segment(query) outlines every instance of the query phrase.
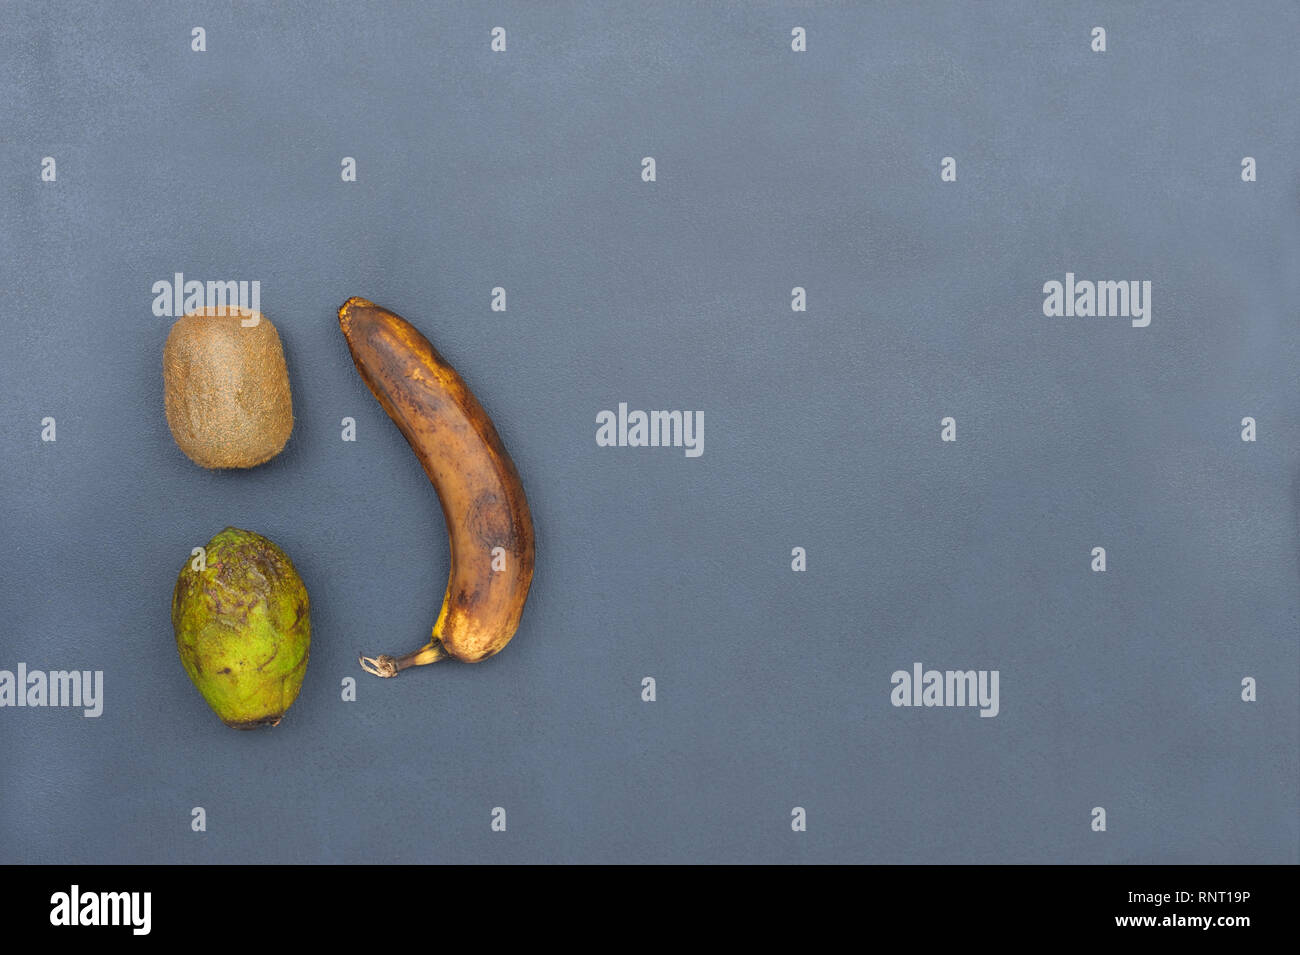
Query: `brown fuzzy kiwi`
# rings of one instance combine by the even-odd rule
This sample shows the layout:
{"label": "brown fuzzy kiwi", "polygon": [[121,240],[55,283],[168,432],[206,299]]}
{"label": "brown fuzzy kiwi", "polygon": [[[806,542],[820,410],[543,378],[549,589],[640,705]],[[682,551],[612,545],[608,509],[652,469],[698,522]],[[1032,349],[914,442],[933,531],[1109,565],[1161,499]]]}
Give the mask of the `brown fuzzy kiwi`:
{"label": "brown fuzzy kiwi", "polygon": [[268,461],[282,450],[293,428],[293,414],[288,374],[280,339],[270,320],[251,310],[229,307],[204,309],[187,314],[175,322],[165,344],[163,360],[165,412],[173,438],[189,459],[206,468],[249,468]]}

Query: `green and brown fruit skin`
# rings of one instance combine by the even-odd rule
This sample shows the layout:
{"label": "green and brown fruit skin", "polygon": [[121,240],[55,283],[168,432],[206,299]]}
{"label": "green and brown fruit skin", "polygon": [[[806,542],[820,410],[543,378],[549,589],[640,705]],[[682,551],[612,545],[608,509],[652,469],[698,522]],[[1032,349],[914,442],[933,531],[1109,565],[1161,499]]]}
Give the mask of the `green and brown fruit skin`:
{"label": "green and brown fruit skin", "polygon": [[229,526],[207,542],[204,570],[195,570],[190,559],[181,570],[173,594],[172,619],[178,651],[187,674],[216,714],[230,727],[244,730],[278,723],[299,693],[308,663],[311,631],[309,598],[305,586],[288,556],[272,541],[255,533]]}

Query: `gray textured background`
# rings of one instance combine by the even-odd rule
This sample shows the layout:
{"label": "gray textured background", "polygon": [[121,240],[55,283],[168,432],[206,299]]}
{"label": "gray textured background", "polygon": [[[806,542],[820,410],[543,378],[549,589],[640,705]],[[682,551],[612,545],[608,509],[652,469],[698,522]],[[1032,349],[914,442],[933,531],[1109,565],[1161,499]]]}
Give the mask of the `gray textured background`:
{"label": "gray textured background", "polygon": [[[5,4],[0,32],[3,336],[0,359],[0,667],[104,669],[107,706],[97,721],[66,710],[0,709],[0,862],[469,861],[1296,862],[1300,439],[1296,4],[869,4],[98,4]],[[538,575],[520,634],[504,654],[480,666],[441,664],[382,682],[359,673],[356,651],[406,651],[424,642],[441,600],[449,556],[435,495],[399,434],[356,376],[334,312],[353,293],[394,308],[424,331],[475,387],[524,476],[538,532]],[[314,645],[303,694],[276,730],[238,734],[220,725],[181,671],[168,619],[172,584],[190,549],[229,523],[266,533],[293,556],[313,596]],[[160,353],[171,320],[151,315],[151,284],[178,271],[196,279],[255,279],[286,347],[298,420],[285,453],[250,473],[204,473],[172,444],[162,411]],[[1000,669],[1003,713],[891,707],[889,675],[911,665]],[[706,453],[595,447],[595,413],[618,405],[704,410]],[[1091,279],[1151,279],[1154,321],[1044,318],[1041,286],[1070,270]],[[941,416],[958,418],[959,442],[939,443]],[[489,53],[489,29],[507,27],[509,52]],[[809,53],[789,52],[792,26],[808,28]],[[1108,28],[1109,53],[1088,50],[1093,25]],[[359,677],[359,702],[340,702],[340,679]],[[938,181],[943,155],[958,158],[958,183]],[[1109,573],[1088,571],[1094,545],[1108,548]],[[489,832],[491,807],[508,808],[508,833]],[[357,157],[359,182],[340,182],[340,157]],[[808,313],[790,312],[791,286],[808,288]],[[58,183],[38,181],[43,155],[57,157]],[[809,549],[808,573],[790,573],[793,545]],[[657,157],[658,183],[640,182],[641,156]],[[639,701],[642,676],[658,678],[658,703]],[[509,312],[488,310],[494,285],[508,288]],[[1244,675],[1259,680],[1259,702],[1239,702]],[[1243,155],[1259,160],[1259,182],[1240,182]],[[358,419],[358,443],[339,441],[342,416]],[[1244,415],[1260,422],[1256,445],[1238,439]],[[44,415],[58,418],[57,443],[38,440]],[[794,805],[808,808],[808,832],[789,831]],[[1095,805],[1107,807],[1109,832],[1089,831]],[[206,27],[208,53],[189,51],[194,25]],[[202,805],[209,831],[190,832],[190,807]]]}

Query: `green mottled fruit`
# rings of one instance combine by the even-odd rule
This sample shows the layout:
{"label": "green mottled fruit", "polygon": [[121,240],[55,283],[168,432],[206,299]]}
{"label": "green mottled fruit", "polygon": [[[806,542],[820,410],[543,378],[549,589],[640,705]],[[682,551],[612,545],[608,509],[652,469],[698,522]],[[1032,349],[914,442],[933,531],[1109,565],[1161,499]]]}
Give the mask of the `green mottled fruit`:
{"label": "green mottled fruit", "polygon": [[186,563],[177,580],[172,601],[172,620],[181,661],[188,675],[210,706],[227,725],[241,730],[277,724],[299,693],[308,661],[311,630],[309,600],[305,586],[287,555],[271,540],[249,531],[228,527],[207,542],[203,569],[196,569],[197,557]]}

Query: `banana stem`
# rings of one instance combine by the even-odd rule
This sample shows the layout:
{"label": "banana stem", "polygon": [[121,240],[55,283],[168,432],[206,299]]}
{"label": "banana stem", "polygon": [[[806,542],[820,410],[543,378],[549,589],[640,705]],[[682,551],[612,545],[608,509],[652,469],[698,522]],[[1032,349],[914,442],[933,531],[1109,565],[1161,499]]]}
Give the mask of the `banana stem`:
{"label": "banana stem", "polygon": [[416,651],[397,657],[385,654],[374,657],[359,656],[359,663],[365,672],[378,676],[388,678],[396,676],[398,672],[410,667],[430,664],[445,659],[449,656],[441,643],[436,640]]}

